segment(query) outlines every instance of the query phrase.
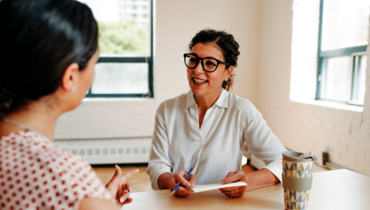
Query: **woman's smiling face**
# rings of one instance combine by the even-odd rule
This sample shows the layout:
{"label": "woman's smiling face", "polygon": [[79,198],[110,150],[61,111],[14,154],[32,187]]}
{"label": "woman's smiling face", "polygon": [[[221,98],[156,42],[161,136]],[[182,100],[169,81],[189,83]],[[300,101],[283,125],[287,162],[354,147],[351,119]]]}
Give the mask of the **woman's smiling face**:
{"label": "woman's smiling face", "polygon": [[[205,72],[200,62],[194,69],[187,68],[187,74],[189,85],[194,95],[200,97],[206,96],[210,96],[214,94],[218,96],[221,91],[223,81],[227,79],[233,71],[233,67],[231,65],[227,70],[225,64],[219,64],[215,72]],[[226,62],[222,52],[216,43],[212,42],[207,43],[197,43],[192,49],[191,53],[196,54],[199,58],[211,57],[221,61]]]}

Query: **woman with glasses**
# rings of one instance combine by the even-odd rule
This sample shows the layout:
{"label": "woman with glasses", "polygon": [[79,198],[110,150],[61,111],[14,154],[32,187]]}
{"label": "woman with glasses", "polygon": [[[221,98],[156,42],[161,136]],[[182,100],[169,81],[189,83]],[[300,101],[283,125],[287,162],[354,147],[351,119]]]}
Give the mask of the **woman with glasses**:
{"label": "woman with glasses", "polygon": [[[247,186],[224,188],[220,191],[230,197],[240,197],[247,191],[273,185],[280,182],[282,173],[281,158],[285,148],[264,121],[260,112],[249,101],[229,92],[233,82],[233,71],[236,66],[239,53],[239,45],[231,34],[221,31],[206,29],[196,34],[189,45],[190,53],[184,54],[184,59],[187,70],[187,76],[189,84],[191,90],[187,93],[166,101],[161,104],[157,110],[150,158],[147,170],[151,180],[153,190],[168,189],[173,191],[177,184],[182,183],[174,195],[182,197],[191,194],[189,188],[204,184],[219,183],[223,184],[240,181],[246,182]],[[266,166],[261,170],[245,174],[241,170],[243,147],[245,141],[254,155],[265,162]],[[183,177],[191,167],[193,171],[187,178]]]}
{"label": "woman with glasses", "polygon": [[60,115],[76,108],[84,97],[91,85],[94,77],[94,66],[98,59],[98,27],[91,10],[86,5],[74,0],[57,1],[53,0],[1,0],[0,5],[0,138],[0,209],[54,209],[105,210],[116,209],[133,200],[129,198],[130,184],[121,184],[129,177],[139,172],[135,170],[122,174],[120,167],[116,167],[116,173],[106,187],[101,182],[89,164],[82,158],[71,154],[53,144],[54,133],[57,120]]}

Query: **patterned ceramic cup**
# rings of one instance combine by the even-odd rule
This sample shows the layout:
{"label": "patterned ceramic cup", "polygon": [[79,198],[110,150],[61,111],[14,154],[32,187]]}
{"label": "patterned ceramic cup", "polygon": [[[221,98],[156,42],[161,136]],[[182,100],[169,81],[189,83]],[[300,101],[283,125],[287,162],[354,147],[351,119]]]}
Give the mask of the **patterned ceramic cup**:
{"label": "patterned ceramic cup", "polygon": [[284,198],[285,208],[289,210],[303,210],[307,209],[308,201],[313,178],[312,174],[313,166],[313,160],[317,160],[313,153],[304,153],[306,154],[291,151],[287,151],[283,153],[283,158],[282,165],[283,163],[282,185],[284,189]]}

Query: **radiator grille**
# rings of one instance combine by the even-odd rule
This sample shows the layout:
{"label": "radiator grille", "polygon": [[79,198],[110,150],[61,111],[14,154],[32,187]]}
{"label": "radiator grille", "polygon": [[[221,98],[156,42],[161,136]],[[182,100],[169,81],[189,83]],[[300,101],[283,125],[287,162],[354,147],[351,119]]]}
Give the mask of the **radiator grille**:
{"label": "radiator grille", "polygon": [[140,139],[128,140],[123,139],[119,140],[86,140],[82,141],[74,140],[60,141],[55,141],[55,144],[65,149],[72,154],[81,156],[91,164],[98,164],[133,163],[143,163],[148,162],[150,152],[151,148],[151,139]]}

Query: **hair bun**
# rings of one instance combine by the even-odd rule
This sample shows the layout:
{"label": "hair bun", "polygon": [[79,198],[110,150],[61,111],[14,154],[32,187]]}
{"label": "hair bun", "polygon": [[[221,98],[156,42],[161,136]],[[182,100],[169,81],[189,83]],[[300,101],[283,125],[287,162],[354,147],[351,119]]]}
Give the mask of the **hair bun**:
{"label": "hair bun", "polygon": [[0,116],[4,116],[7,112],[7,111],[11,109],[12,105],[12,101],[13,102],[15,97],[15,93],[11,91],[4,88],[0,87]]}

